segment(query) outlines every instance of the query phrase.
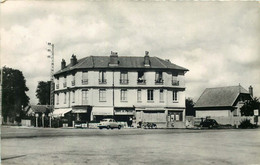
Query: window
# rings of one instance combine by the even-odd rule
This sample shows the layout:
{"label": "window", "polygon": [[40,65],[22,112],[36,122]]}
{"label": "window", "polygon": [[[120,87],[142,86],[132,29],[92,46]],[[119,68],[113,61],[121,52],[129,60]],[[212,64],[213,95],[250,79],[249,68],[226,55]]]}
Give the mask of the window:
{"label": "window", "polygon": [[122,89],[121,92],[121,98],[120,96],[121,100],[122,101],[127,101],[127,90],[126,89]]}
{"label": "window", "polygon": [[100,89],[99,92],[99,101],[103,102],[106,101],[106,90],[104,89]]}
{"label": "window", "polygon": [[84,105],[88,104],[88,91],[87,90],[83,90],[82,93],[82,104]]}
{"label": "window", "polygon": [[141,94],[141,89],[138,89],[137,92],[137,101],[141,102],[142,101]]}
{"label": "window", "polygon": [[74,86],[75,86],[75,74],[73,74],[72,77],[71,85]]}
{"label": "window", "polygon": [[82,74],[82,84],[87,84],[88,82],[88,72],[87,71],[83,71]]}
{"label": "window", "polygon": [[178,99],[177,91],[173,91],[173,101],[177,101]]}
{"label": "window", "polygon": [[66,91],[64,94],[64,104],[66,104]]}
{"label": "window", "polygon": [[57,77],[57,80],[56,89],[59,89],[59,77]]}
{"label": "window", "polygon": [[160,89],[160,93],[159,98],[160,96],[160,102],[164,102],[164,96],[163,89]]}
{"label": "window", "polygon": [[59,94],[57,94],[56,97],[56,103],[58,106],[59,102]]}
{"label": "window", "polygon": [[126,72],[121,72],[120,75],[120,83],[123,84],[128,84],[128,73]]}
{"label": "window", "polygon": [[139,71],[138,73],[138,77],[137,82],[138,84],[142,84],[145,83],[144,74],[144,72],[143,71]]}
{"label": "window", "polygon": [[75,91],[72,91],[72,103],[75,103]]}
{"label": "window", "polygon": [[147,90],[147,100],[149,101],[153,101],[153,90]]}
{"label": "window", "polygon": [[64,80],[63,85],[64,88],[67,87],[67,80],[66,76],[64,76]]}
{"label": "window", "polygon": [[106,72],[104,71],[100,71],[99,74],[99,83],[103,83],[102,84],[106,83]]}
{"label": "window", "polygon": [[173,72],[172,75],[172,85],[178,86],[179,85],[178,76],[177,78],[178,74],[177,72]]}
{"label": "window", "polygon": [[156,72],[155,77],[155,83],[159,83],[162,84],[163,82],[162,72]]}

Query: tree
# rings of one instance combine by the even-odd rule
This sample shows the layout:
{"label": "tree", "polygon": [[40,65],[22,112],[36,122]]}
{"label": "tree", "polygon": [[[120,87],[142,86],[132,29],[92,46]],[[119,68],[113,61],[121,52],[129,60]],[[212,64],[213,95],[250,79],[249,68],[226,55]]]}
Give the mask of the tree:
{"label": "tree", "polygon": [[38,98],[39,102],[38,104],[43,105],[49,105],[50,103],[50,81],[44,82],[46,81],[40,81],[38,84],[36,92],[36,97]]}
{"label": "tree", "polygon": [[26,81],[24,77],[22,72],[18,70],[6,67],[5,66],[2,70],[3,81],[2,82],[2,110],[3,120],[7,122],[7,117],[12,123],[15,119],[18,123],[20,120],[20,118],[23,111],[22,110],[22,106],[25,107],[27,106],[29,102],[29,98],[26,94],[26,90],[27,92],[29,90],[27,86],[26,85]]}
{"label": "tree", "polygon": [[193,107],[194,107],[194,103],[192,99],[190,98],[186,98],[185,102],[186,108],[186,116],[195,116],[195,111]]}
{"label": "tree", "polygon": [[241,108],[240,111],[241,109],[241,115],[244,116],[253,116],[254,114],[254,110],[257,109],[259,110],[260,106],[260,103],[258,98],[256,97],[251,100],[247,100]]}

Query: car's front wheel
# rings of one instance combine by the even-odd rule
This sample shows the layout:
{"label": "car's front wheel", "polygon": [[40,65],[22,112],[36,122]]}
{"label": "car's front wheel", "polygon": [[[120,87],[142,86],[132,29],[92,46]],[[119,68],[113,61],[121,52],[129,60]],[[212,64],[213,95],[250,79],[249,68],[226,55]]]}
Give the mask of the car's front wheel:
{"label": "car's front wheel", "polygon": [[120,126],[119,124],[118,129],[121,129],[121,125]]}
{"label": "car's front wheel", "polygon": [[107,129],[110,129],[110,126],[107,126]]}

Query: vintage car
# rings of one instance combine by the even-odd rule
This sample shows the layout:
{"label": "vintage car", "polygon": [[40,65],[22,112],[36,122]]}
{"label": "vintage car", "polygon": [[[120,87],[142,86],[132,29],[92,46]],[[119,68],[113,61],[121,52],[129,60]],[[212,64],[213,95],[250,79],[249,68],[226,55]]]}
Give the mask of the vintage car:
{"label": "vintage car", "polygon": [[109,129],[113,129],[116,128],[121,129],[122,125],[121,125],[114,120],[115,119],[108,118],[106,119],[101,120],[99,124],[98,125],[99,129],[105,128]]}
{"label": "vintage car", "polygon": [[215,128],[219,127],[219,124],[215,121],[217,120],[211,119],[206,119],[200,123],[200,126],[203,127],[211,128]]}

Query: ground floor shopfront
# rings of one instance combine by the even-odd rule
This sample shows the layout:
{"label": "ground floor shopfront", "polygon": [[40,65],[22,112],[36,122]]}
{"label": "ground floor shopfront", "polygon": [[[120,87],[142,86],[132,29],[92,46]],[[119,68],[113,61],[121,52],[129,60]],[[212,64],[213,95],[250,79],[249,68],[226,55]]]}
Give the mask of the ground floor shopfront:
{"label": "ground floor shopfront", "polygon": [[53,113],[54,117],[62,118],[64,122],[68,122],[68,126],[74,126],[74,124],[78,122],[85,123],[91,123],[99,122],[105,118],[112,118],[119,122],[125,122],[128,127],[137,127],[141,123],[149,122],[150,123],[154,123],[160,128],[185,128],[185,108],[167,108],[161,107],[157,108],[153,107],[105,107],[97,106],[93,107],[89,106],[74,106],[76,107],[61,109],[55,109]]}

